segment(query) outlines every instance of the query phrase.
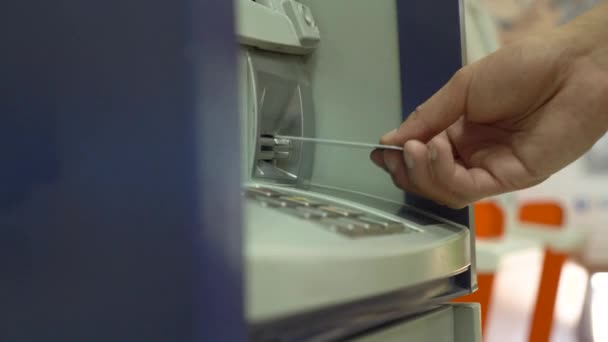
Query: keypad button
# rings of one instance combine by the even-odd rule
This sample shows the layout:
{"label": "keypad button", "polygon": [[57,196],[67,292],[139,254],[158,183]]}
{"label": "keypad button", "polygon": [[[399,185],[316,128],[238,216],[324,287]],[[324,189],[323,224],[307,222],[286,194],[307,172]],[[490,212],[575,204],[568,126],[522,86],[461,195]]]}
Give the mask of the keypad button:
{"label": "keypad button", "polygon": [[366,235],[378,235],[383,234],[383,227],[380,225],[369,222],[362,221],[357,219],[344,218],[340,218],[339,221],[344,223],[358,227],[363,229],[362,233]]}
{"label": "keypad button", "polygon": [[323,217],[316,212],[314,211],[308,210],[306,210],[310,208],[304,207],[292,207],[288,209],[287,208],[286,213],[308,220],[319,220],[323,218]]}
{"label": "keypad button", "polygon": [[327,227],[331,230],[349,237],[360,237],[366,235],[366,230],[363,226],[348,222],[338,219],[325,219],[320,221]]}
{"label": "keypad button", "polygon": [[246,195],[250,197],[255,197],[259,196],[268,197],[275,197],[277,198],[281,196],[284,196],[284,193],[274,190],[266,188],[260,187],[250,187],[246,189]]}
{"label": "keypad button", "polygon": [[324,203],[319,201],[304,197],[298,196],[283,196],[279,199],[295,206],[314,207],[318,207],[326,204]]}
{"label": "keypad button", "polygon": [[314,219],[327,218],[336,217],[337,215],[320,210],[315,208],[307,207],[297,207],[296,210],[298,212],[298,216],[300,216],[305,218]]}
{"label": "keypad button", "polygon": [[350,217],[355,217],[360,216],[364,213],[363,212],[356,210],[348,208],[339,207],[333,206],[323,206],[319,209],[341,216]]}
{"label": "keypad button", "polygon": [[386,229],[388,229],[390,233],[411,233],[416,231],[406,227],[405,225],[398,223],[393,223]]}
{"label": "keypad button", "polygon": [[289,206],[289,204],[283,201],[277,199],[259,196],[255,197],[260,203],[262,206],[276,208],[285,208]]}
{"label": "keypad button", "polygon": [[402,223],[395,221],[388,220],[369,216],[364,216],[359,218],[361,221],[368,222],[382,226],[384,231],[387,233],[398,233],[405,232],[406,228]]}

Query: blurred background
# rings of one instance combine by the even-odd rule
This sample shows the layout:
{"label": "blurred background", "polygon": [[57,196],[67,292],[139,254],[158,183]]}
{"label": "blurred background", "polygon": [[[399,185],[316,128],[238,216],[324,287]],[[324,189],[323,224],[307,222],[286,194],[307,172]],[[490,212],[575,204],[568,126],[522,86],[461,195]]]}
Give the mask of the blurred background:
{"label": "blurred background", "polygon": [[[467,299],[482,302],[483,313],[484,342],[519,341],[608,341],[608,138],[604,137],[584,156],[539,186],[485,201],[476,205],[479,281],[480,291]],[[531,34],[540,33],[565,23],[595,6],[601,0],[465,0],[466,60],[471,63],[498,49]]]}

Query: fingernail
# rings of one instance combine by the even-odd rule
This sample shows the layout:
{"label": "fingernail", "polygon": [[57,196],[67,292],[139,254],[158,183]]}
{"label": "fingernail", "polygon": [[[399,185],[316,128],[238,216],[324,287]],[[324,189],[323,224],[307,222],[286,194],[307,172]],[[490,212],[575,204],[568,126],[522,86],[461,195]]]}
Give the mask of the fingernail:
{"label": "fingernail", "polygon": [[436,147],[435,146],[431,146],[430,149],[430,155],[431,161],[436,161],[438,157],[438,152]]}
{"label": "fingernail", "polygon": [[397,168],[397,160],[396,160],[393,158],[387,158],[385,161],[386,166],[390,173],[394,173]]}
{"label": "fingernail", "polygon": [[413,116],[419,114],[420,110],[421,112],[422,106],[423,105],[419,105],[415,110],[411,112],[409,116]]}
{"label": "fingernail", "polygon": [[375,165],[380,166],[383,158],[380,151],[376,149],[377,150],[373,150],[370,154],[370,159]]}
{"label": "fingernail", "polygon": [[415,164],[414,160],[411,157],[404,153],[404,158],[406,165],[408,169],[413,169]]}
{"label": "fingernail", "polygon": [[384,140],[390,139],[393,136],[397,134],[397,130],[399,129],[395,129],[383,135],[381,139]]}

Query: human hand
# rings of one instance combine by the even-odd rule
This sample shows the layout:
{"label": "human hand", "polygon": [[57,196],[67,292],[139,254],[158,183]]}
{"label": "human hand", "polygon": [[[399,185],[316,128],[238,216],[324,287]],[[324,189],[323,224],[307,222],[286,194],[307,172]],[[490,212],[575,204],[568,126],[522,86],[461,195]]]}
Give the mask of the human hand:
{"label": "human hand", "polygon": [[397,129],[384,135],[379,142],[385,144],[403,146],[404,152],[389,150],[372,151],[371,160],[389,172],[396,186],[457,209],[485,197],[529,187],[539,183],[583,154],[605,133],[608,126],[608,53],[607,6],[601,11],[557,30],[546,36],[530,38],[506,47],[487,57],[458,71],[448,83],[422,105]]}

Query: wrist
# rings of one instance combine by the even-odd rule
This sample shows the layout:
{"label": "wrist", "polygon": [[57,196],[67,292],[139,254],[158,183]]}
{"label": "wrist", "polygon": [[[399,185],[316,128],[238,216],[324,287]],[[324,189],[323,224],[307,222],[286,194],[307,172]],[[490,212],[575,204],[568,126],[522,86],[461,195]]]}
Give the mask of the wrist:
{"label": "wrist", "polygon": [[608,103],[608,2],[598,6],[567,24],[560,27],[556,32],[559,43],[568,56],[566,69],[568,74],[577,75],[582,84],[586,83],[591,85],[589,92],[595,93],[595,101],[590,102],[586,111],[590,116],[589,120],[595,127],[590,131],[596,131],[601,137],[608,129],[608,111],[605,109]]}
{"label": "wrist", "polygon": [[585,57],[593,59],[597,63],[608,70],[608,3],[604,3],[585,13],[568,23],[558,28],[556,33],[559,37],[560,43],[569,48],[571,53],[579,57]]}

